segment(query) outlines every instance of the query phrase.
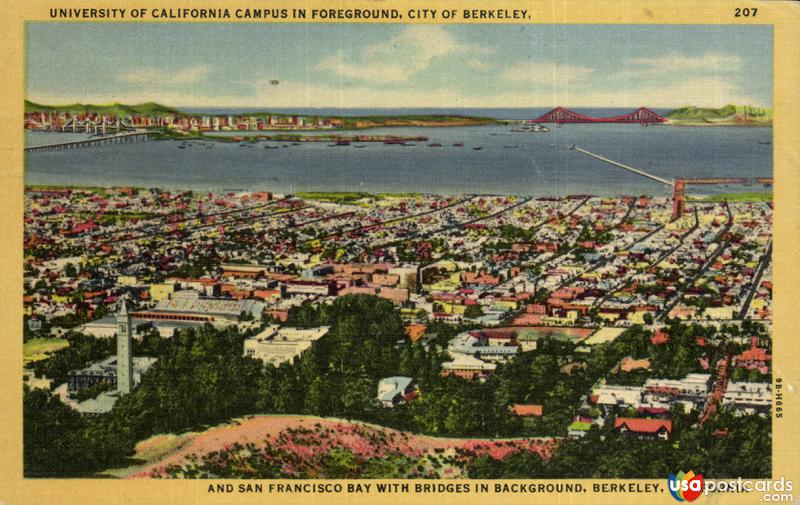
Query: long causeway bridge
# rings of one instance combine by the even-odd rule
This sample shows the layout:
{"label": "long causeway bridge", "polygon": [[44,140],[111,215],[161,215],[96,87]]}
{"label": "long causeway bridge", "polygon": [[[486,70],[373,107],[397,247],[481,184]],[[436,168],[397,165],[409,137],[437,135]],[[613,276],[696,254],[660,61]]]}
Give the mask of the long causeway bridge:
{"label": "long causeway bridge", "polygon": [[145,141],[149,140],[156,132],[141,132],[126,133],[95,138],[90,138],[82,140],[43,145],[26,147],[25,152],[41,151],[62,150],[79,148],[120,143],[125,143]]}
{"label": "long causeway bridge", "polygon": [[[686,186],[693,185],[746,184],[749,182],[746,178],[735,177],[699,178],[684,178],[674,179],[671,181],[663,178],[601,156],[585,150],[572,144],[568,149],[577,151],[591,157],[618,167],[668,186],[673,188],[673,220],[678,219],[686,213],[686,201],[685,190]],[[766,185],[772,185],[774,179],[761,177],[756,179],[756,182]]]}

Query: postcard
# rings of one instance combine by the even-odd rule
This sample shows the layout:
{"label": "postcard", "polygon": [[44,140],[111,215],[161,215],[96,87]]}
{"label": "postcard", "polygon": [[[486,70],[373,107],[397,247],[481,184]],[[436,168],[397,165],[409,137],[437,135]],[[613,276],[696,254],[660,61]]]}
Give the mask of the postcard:
{"label": "postcard", "polygon": [[2,314],[7,350],[3,355],[0,505],[58,503],[547,503],[798,502],[798,347],[794,314],[798,214],[797,139],[800,132],[798,10],[789,2],[512,2],[278,1],[263,2],[40,2],[4,5],[3,180]]}

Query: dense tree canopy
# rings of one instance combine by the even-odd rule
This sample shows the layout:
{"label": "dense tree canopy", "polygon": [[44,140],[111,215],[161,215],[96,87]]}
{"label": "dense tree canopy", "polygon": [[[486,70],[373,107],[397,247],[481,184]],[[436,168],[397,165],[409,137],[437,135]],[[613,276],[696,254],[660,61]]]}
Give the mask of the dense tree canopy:
{"label": "dense tree canopy", "polygon": [[[449,339],[464,328],[431,322],[426,340],[414,343],[404,336],[403,320],[390,302],[373,296],[344,296],[328,305],[304,306],[291,310],[288,325],[302,327],[330,326],[329,333],[293,362],[274,367],[242,354],[245,335],[234,328],[219,331],[210,326],[177,332],[172,339],[163,339],[154,331],[134,343],[135,355],[159,358],[133,392],[121,398],[109,415],[92,418],[82,417],[46,392],[25,392],[25,474],[92,472],[121,462],[132,453],[134,442],[155,434],[198,429],[236,417],[258,413],[307,414],[357,419],[417,432],[443,436],[507,437],[512,436],[563,436],[590,388],[625,356],[651,357],[662,375],[679,378],[697,366],[697,358],[707,351],[695,343],[698,337],[712,337],[703,330],[674,323],[675,339],[657,349],[649,343],[650,332],[634,326],[612,342],[593,346],[591,352],[579,352],[573,342],[539,338],[536,350],[519,354],[483,383],[439,375]],[[552,462],[545,464],[536,456],[517,455],[503,463],[479,458],[469,472],[474,476],[601,476],[652,477],[696,461],[709,476],[731,475],[740,470],[747,476],[761,468],[769,469],[769,421],[756,418],[726,418],[708,423],[698,431],[675,412],[675,444],[624,438],[610,431],[608,419],[604,431],[593,429],[584,441],[565,441]],[[113,342],[72,335],[69,348],[56,353],[37,366],[52,376],[65,378],[67,372],[113,353]],[[415,401],[392,408],[380,408],[375,399],[379,379],[397,374],[415,378],[421,394]],[[518,418],[508,408],[515,403],[543,405],[543,416],[536,418]],[[713,437],[713,426],[734,427],[726,438]],[[332,461],[332,469],[347,474],[348,461]]]}

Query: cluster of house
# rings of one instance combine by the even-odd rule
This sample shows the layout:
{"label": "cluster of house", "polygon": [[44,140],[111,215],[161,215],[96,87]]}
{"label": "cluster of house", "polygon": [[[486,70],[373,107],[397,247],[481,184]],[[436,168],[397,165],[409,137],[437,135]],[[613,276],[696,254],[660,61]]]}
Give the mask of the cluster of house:
{"label": "cluster of house", "polygon": [[672,223],[664,218],[667,206],[649,201],[643,220],[625,222],[607,234],[613,238],[605,244],[579,243],[582,250],[593,250],[584,259],[593,264],[588,268],[573,255],[563,256],[558,268],[547,270],[538,287],[551,289],[550,297],[526,306],[526,313],[517,319],[518,324],[575,324],[589,317],[602,323],[623,326],[648,323],[662,316],[688,320],[732,320],[743,316],[759,320],[770,320],[771,290],[771,267],[766,255],[771,241],[771,209],[768,205],[735,203],[725,206],[703,206],[698,208],[697,218],[691,213]]}
{"label": "cluster of house", "polygon": [[[636,412],[637,418],[623,417],[615,417],[615,428],[631,435],[667,439],[673,430],[669,418],[673,406],[678,405],[686,412],[693,410],[703,410],[711,400],[710,396],[715,388],[715,383],[710,374],[700,373],[691,373],[682,379],[672,379],[650,378],[641,386],[614,385],[602,383],[591,391],[586,406],[595,408],[600,412],[598,417],[576,416],[569,428],[568,435],[574,438],[584,437],[592,425],[603,425],[607,416],[631,410]],[[731,382],[723,381],[722,407],[734,411],[737,415],[754,414],[769,416],[771,407],[771,387],[769,382]]]}
{"label": "cluster of house", "polygon": [[753,335],[750,340],[750,348],[735,356],[733,361],[735,366],[741,368],[749,370],[756,370],[763,375],[769,374],[772,356],[765,348],[759,346],[759,338]]}
{"label": "cluster of house", "polygon": [[[737,318],[771,319],[770,205],[744,203],[695,205],[683,218],[672,222],[670,201],[662,198],[599,198],[580,195],[560,198],[416,195],[371,197],[340,203],[259,192],[175,192],[129,188],[90,190],[29,188],[25,195],[25,312],[31,332],[80,322],[79,331],[102,339],[118,334],[118,320],[110,314],[123,297],[130,301],[131,332],[135,335],[154,330],[166,338],[179,329],[204,325],[256,328],[264,318],[285,323],[293,306],[325,303],[349,294],[370,294],[392,301],[412,328],[431,321],[475,323],[486,329],[459,334],[448,343],[451,360],[442,364],[442,375],[485,380],[501,364],[531,344],[513,332],[488,331],[498,326],[555,326],[618,331],[630,324],[648,324],[665,316],[714,322]],[[272,325],[245,341],[243,353],[275,366],[293,360],[326,334],[326,328],[300,330]],[[601,410],[620,405],[614,394],[666,422],[657,409],[667,409],[675,402],[699,403],[701,391],[690,388],[691,376],[676,384],[660,384],[681,394],[658,397],[656,390],[606,388],[597,393]],[[743,412],[768,410],[768,385],[730,382],[722,404]],[[733,364],[762,372],[769,370],[769,354],[755,344]],[[90,384],[95,376],[112,384],[111,361],[96,363],[74,377],[73,384]],[[407,383],[394,376],[395,388],[384,391],[393,403],[407,397]],[[146,362],[132,361],[133,376],[146,369]],[[640,421],[625,424],[631,432],[642,427]],[[595,421],[577,418],[575,428]],[[531,408],[519,405],[523,416]]]}
{"label": "cluster of house", "polygon": [[[754,319],[770,319],[771,267],[764,254],[769,243],[771,208],[752,204],[709,205],[672,223],[667,199],[606,199],[583,197],[526,199],[514,197],[442,197],[433,195],[369,198],[350,204],[273,197],[272,193],[171,193],[119,188],[98,193],[69,190],[31,190],[26,193],[25,242],[30,286],[24,301],[31,314],[54,316],[83,311],[88,316],[98,302],[111,303],[120,290],[139,286],[138,296],[158,298],[168,284],[203,284],[217,296],[257,299],[267,304],[270,316],[284,320],[291,306],[349,294],[370,294],[386,298],[404,309],[407,318],[459,322],[468,320],[494,327],[512,319],[517,325],[643,325],[660,316],[725,320],[741,314]],[[198,277],[167,275],[214,255],[214,261]],[[65,278],[63,270],[68,262],[80,267],[80,273]],[[50,289],[31,289],[42,280]],[[78,293],[85,307],[73,304]]]}
{"label": "cluster of house", "polygon": [[503,363],[514,357],[520,350],[515,332],[496,332],[468,331],[458,335],[449,341],[447,350],[453,361],[443,362],[441,376],[453,376],[471,380],[484,380],[496,370],[498,363]]}
{"label": "cluster of house", "polygon": [[115,127],[136,128],[167,128],[188,131],[264,130],[285,129],[326,129],[341,128],[343,124],[341,118],[276,114],[238,115],[229,114],[223,115],[202,114],[192,115],[174,112],[168,112],[153,114],[130,114],[122,116],[110,113],[57,111],[25,112],[24,119],[24,128],[28,130],[77,132],[78,131],[91,131],[99,125],[110,125]]}

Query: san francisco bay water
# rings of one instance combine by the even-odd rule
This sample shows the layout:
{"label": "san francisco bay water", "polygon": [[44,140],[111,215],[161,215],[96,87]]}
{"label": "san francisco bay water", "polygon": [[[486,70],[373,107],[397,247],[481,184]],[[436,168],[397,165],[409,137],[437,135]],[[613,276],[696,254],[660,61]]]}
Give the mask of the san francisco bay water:
{"label": "san francisco bay water", "polygon": [[[332,146],[327,142],[292,144],[288,142],[260,142],[249,147],[233,143],[191,141],[182,149],[180,141],[171,140],[101,146],[69,150],[26,153],[25,180],[28,185],[80,185],[103,186],[121,185],[200,190],[267,190],[276,192],[335,191],[518,194],[539,196],[584,193],[606,196],[639,194],[668,195],[671,188],[567,149],[571,144],[668,179],[702,177],[772,177],[772,129],[767,127],[697,127],[660,125],[578,124],[550,127],[549,133],[516,133],[511,125],[428,128],[405,127],[335,132],[344,135],[355,134],[427,136],[430,140],[407,146],[356,142],[348,146]],[[27,145],[40,145],[64,139],[75,134],[27,133]],[[760,185],[744,186],[705,186],[698,192],[709,193],[763,190]],[[323,132],[304,132],[309,136]]]}

